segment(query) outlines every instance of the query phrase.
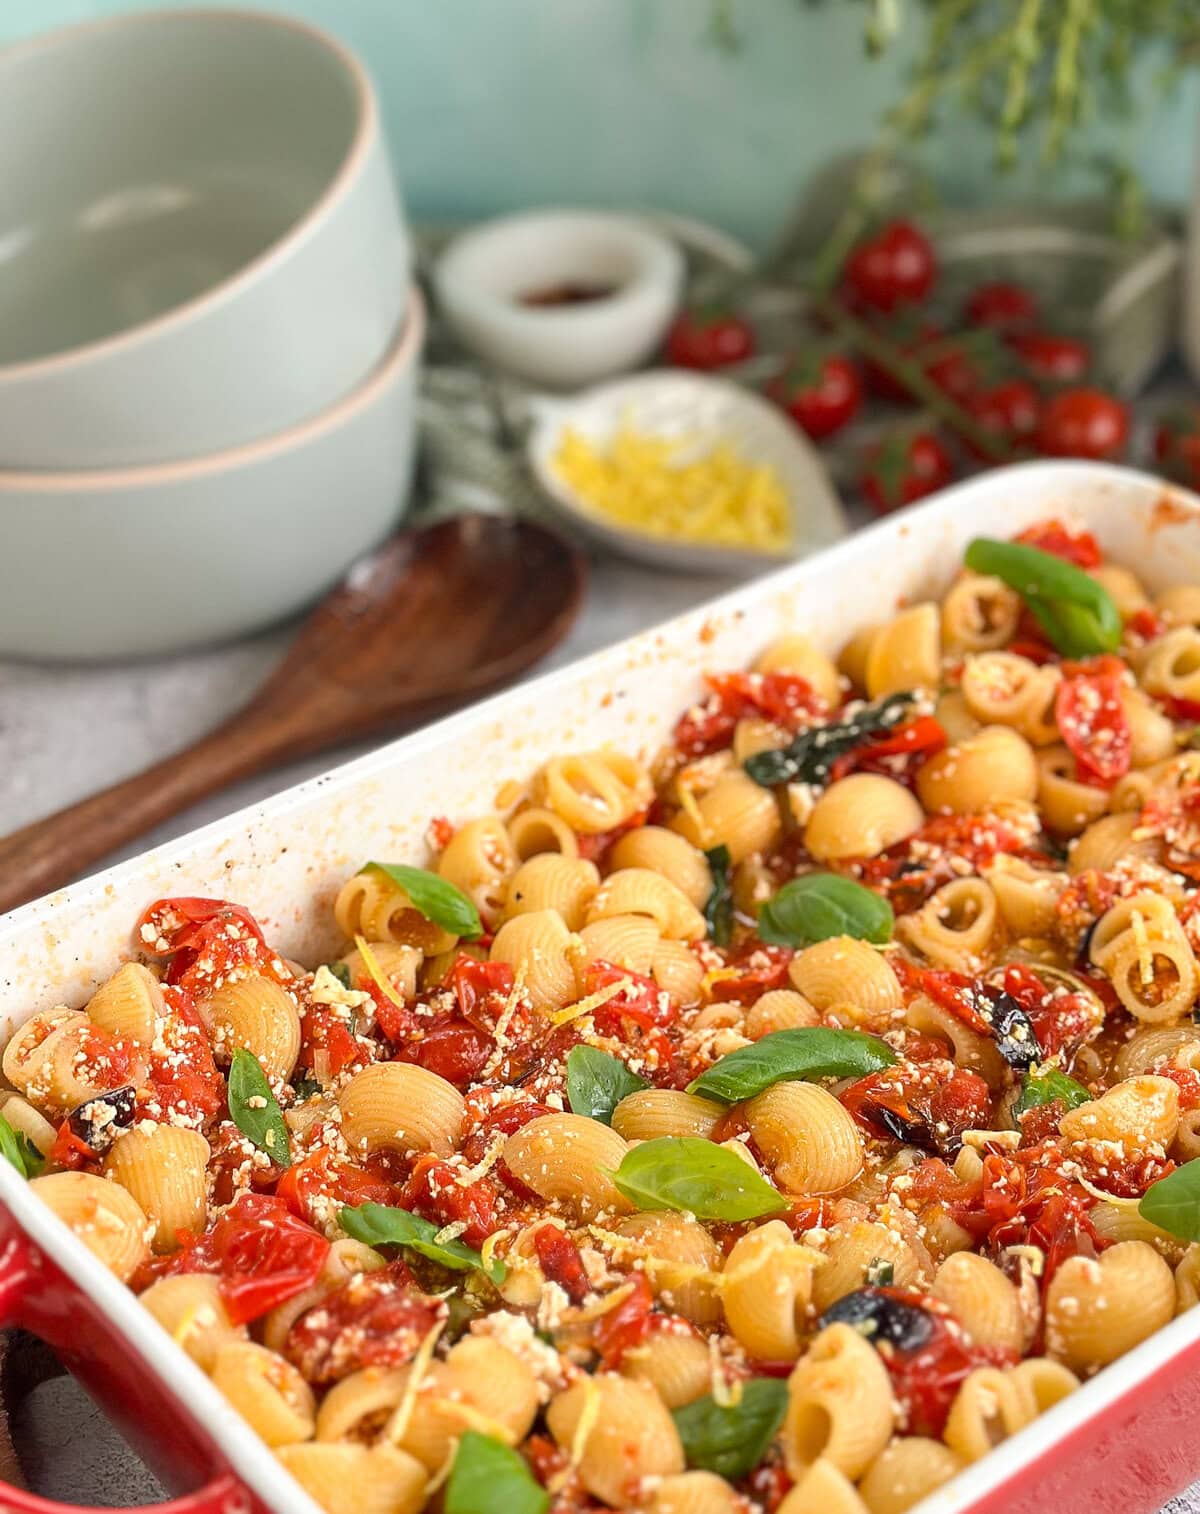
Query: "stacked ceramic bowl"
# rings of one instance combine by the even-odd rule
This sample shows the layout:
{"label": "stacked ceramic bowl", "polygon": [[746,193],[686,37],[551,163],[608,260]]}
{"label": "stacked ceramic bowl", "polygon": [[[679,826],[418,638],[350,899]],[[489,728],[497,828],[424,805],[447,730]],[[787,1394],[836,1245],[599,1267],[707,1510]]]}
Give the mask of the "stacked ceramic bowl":
{"label": "stacked ceramic bowl", "polygon": [[94,658],[158,653],[247,632],[296,611],[334,583],[357,556],[389,533],[405,508],[413,463],[417,379],[424,321],[373,90],[359,63],[332,39],[286,18],[214,9],[133,15],[54,33],[0,53],[0,654]]}

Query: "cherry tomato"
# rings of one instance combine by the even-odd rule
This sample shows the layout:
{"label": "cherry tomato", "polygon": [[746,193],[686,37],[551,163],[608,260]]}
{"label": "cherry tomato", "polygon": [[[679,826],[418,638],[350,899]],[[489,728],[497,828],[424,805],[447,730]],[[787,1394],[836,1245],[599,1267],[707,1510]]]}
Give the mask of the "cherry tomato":
{"label": "cherry tomato", "polygon": [[1101,659],[1095,668],[1084,667],[1063,678],[1059,684],[1055,700],[1055,720],[1064,742],[1074,757],[1079,774],[1084,781],[1109,787],[1130,770],[1132,756],[1132,733],[1123,702],[1125,664],[1113,657],[1111,667],[1102,665],[1109,659]]}
{"label": "cherry tomato", "polygon": [[933,1316],[933,1328],[928,1339],[910,1350],[896,1350],[880,1353],[891,1378],[893,1391],[902,1408],[905,1430],[914,1435],[940,1438],[954,1400],[963,1381],[975,1369],[986,1366],[1007,1367],[1017,1364],[1018,1354],[1009,1348],[974,1344],[950,1329],[944,1317]]}
{"label": "cherry tomato", "polygon": [[173,1012],[161,1021],[156,1042],[150,1053],[148,1082],[163,1116],[173,1113],[204,1122],[216,1115],[225,1100],[225,1082],[214,1062],[211,1039],[195,1006],[185,991],[169,986],[164,988],[164,999]]}
{"label": "cherry tomato", "polygon": [[465,1223],[462,1238],[468,1245],[478,1248],[499,1226],[496,1211],[498,1192],[494,1183],[485,1177],[468,1184],[460,1183],[458,1170],[436,1156],[428,1155],[418,1159],[401,1195],[401,1206],[417,1213],[440,1226]]}
{"label": "cherry tomato", "polygon": [[917,355],[928,379],[950,398],[964,404],[977,390],[980,380],[979,369],[965,350],[951,340],[935,342],[929,352]]}
{"label": "cherry tomato", "polygon": [[336,1381],[363,1367],[394,1368],[408,1364],[438,1319],[437,1304],[416,1291],[411,1272],[398,1260],[386,1268],[353,1278],[301,1315],[288,1332],[283,1353],[311,1383],[321,1384]]}
{"label": "cherry tomato", "polygon": [[889,437],[870,450],[861,483],[862,491],[877,513],[884,514],[922,498],[943,488],[953,480],[954,472],[951,457],[942,442],[931,432],[920,432],[907,437]]}
{"label": "cherry tomato", "polygon": [[[947,735],[940,723],[933,716],[923,716],[892,728],[887,735],[854,748],[836,758],[829,773],[832,782],[854,772],[862,771],[881,773],[894,777],[899,776],[897,759],[915,758],[923,760],[946,746]],[[909,765],[904,763],[905,773]]]}
{"label": "cherry tomato", "polygon": [[970,326],[990,328],[1006,333],[1023,330],[1033,324],[1037,316],[1036,301],[1030,291],[1018,284],[1006,281],[997,281],[978,286],[969,296],[964,307],[964,318]]}
{"label": "cherry tomato", "polygon": [[235,1325],[255,1320],[314,1283],[329,1253],[330,1241],[293,1214],[281,1199],[259,1193],[243,1193],[203,1236],[194,1239],[174,1254],[165,1270],[170,1273],[216,1273],[227,1313]]}
{"label": "cherry tomato", "polygon": [[[1002,382],[967,396],[964,401],[965,406],[981,428],[1002,441],[1018,448],[1031,440],[1037,426],[1040,404],[1036,390],[1027,381],[1016,379]],[[972,443],[968,443],[973,453],[987,460],[986,455]]]}
{"label": "cherry tomato", "polygon": [[1103,1012],[1085,991],[1064,992],[1062,983],[1056,980],[1044,981],[1035,968],[1024,964],[1010,964],[1004,969],[1003,990],[1025,1010],[1033,1027],[1038,1044],[1045,1056],[1050,1057],[1069,1049],[1074,1050],[1098,1029]]}
{"label": "cherry tomato", "polygon": [[593,1344],[600,1357],[600,1364],[606,1371],[618,1367],[625,1353],[644,1343],[650,1335],[663,1330],[691,1335],[695,1333],[686,1321],[677,1316],[653,1312],[654,1298],[648,1281],[642,1272],[631,1275],[632,1291],[621,1303],[601,1316],[593,1329]]}
{"label": "cherry tomato", "polygon": [[533,1237],[534,1248],[543,1274],[549,1280],[559,1284],[574,1304],[580,1304],[592,1289],[578,1247],[568,1234],[557,1225],[545,1223],[536,1230]]}
{"label": "cherry tomato", "polygon": [[1155,458],[1167,476],[1194,489],[1200,488],[1200,412],[1186,412],[1166,417],[1156,429],[1154,443]]}
{"label": "cherry tomato", "polygon": [[882,1072],[867,1075],[848,1086],[839,1096],[844,1107],[873,1135],[941,1152],[955,1150],[963,1131],[973,1128],[987,1129],[991,1111],[991,1093],[985,1081],[976,1074],[945,1060],[914,1064],[900,1063]]}
{"label": "cherry tomato", "polygon": [[1080,528],[1073,527],[1056,518],[1032,524],[1017,534],[1014,540],[1037,548],[1087,570],[1102,566],[1103,556],[1098,543],[1092,534]]}
{"label": "cherry tomato", "polygon": [[78,1170],[99,1164],[100,1154],[73,1131],[71,1120],[67,1117],[59,1126],[54,1140],[46,1153],[46,1160],[53,1167],[71,1170]]}
{"label": "cherry tomato", "polygon": [[310,1223],[314,1221],[313,1202],[331,1196],[340,1204],[354,1206],[369,1202],[387,1205],[397,1204],[397,1191],[395,1185],[350,1161],[335,1158],[327,1147],[319,1146],[306,1157],[286,1170],[276,1186],[275,1194],[295,1216]]}
{"label": "cherry tomato", "polygon": [[626,984],[623,989],[594,1011],[596,1023],[612,1033],[619,1033],[623,1021],[628,1020],[645,1029],[669,1024],[678,1017],[678,1008],[667,993],[652,979],[597,958],[586,969],[585,986],[588,996],[618,984]]}
{"label": "cherry tomato", "polygon": [[667,334],[665,349],[668,360],[675,365],[700,370],[711,370],[743,361],[753,355],[756,345],[753,329],[745,320],[729,312],[685,311],[676,318]]}
{"label": "cherry tomato", "polygon": [[451,1014],[437,1017],[417,1038],[406,1041],[396,1049],[394,1060],[415,1064],[437,1075],[462,1090],[478,1079],[496,1045],[492,1037],[459,1015]]}
{"label": "cherry tomato", "polygon": [[1042,332],[1022,332],[1011,337],[1011,345],[1028,374],[1037,381],[1048,384],[1073,383],[1084,377],[1091,363],[1091,351],[1085,343],[1075,339]]}
{"label": "cherry tomato", "polygon": [[1049,398],[1042,411],[1036,433],[1037,445],[1042,452],[1050,456],[1081,457],[1102,460],[1117,456],[1124,449],[1129,433],[1129,410],[1123,403],[1103,391],[1091,388],[1067,389]]}
{"label": "cherry tomato", "polygon": [[917,227],[907,220],[897,219],[884,226],[877,235],[860,244],[848,258],[844,273],[845,283],[854,303],[862,307],[886,312],[923,300],[933,287],[937,274],[936,257],[931,243]]}
{"label": "cherry tomato", "polygon": [[459,952],[443,984],[454,992],[461,1014],[468,1019],[472,1018],[480,1005],[492,995],[504,1001],[512,990],[515,979],[514,970],[510,964],[500,961],[480,961],[466,953]]}
{"label": "cherry tomato", "polygon": [[[935,323],[906,309],[888,323],[885,332],[889,342],[946,395],[961,403],[979,387],[980,375],[977,366],[960,341],[947,334]],[[863,367],[868,387],[877,396],[895,403],[910,404],[917,402],[904,384],[879,362],[868,358]]]}
{"label": "cherry tomato", "polygon": [[810,437],[819,440],[835,434],[851,421],[860,408],[862,400],[862,383],[856,368],[847,358],[837,355],[829,355],[793,365],[769,386],[769,394]]}
{"label": "cherry tomato", "polygon": [[720,978],[712,984],[711,997],[716,1002],[735,1002],[750,1005],[768,991],[785,986],[788,982],[788,969],[794,953],[791,948],[750,942],[741,954],[730,958],[729,967],[736,969],[736,976]]}
{"label": "cherry tomato", "polygon": [[762,715],[776,724],[794,731],[806,722],[806,716],[824,714],[825,702],[808,681],[797,673],[720,673],[706,675],[705,680],[711,692],[706,699],[681,716],[675,727],[675,746],[687,757],[702,757],[728,746],[739,721],[746,715]]}

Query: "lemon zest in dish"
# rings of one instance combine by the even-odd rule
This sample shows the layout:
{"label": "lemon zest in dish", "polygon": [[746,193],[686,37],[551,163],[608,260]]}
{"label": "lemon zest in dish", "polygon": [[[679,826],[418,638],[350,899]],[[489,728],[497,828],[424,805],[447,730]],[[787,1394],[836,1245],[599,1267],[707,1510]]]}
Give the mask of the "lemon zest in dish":
{"label": "lemon zest in dish", "polygon": [[791,543],[790,511],[786,491],[772,466],[749,462],[732,444],[697,433],[667,438],[640,432],[626,421],[607,447],[598,447],[572,427],[565,427],[553,460],[556,471],[590,512],[628,529],[656,537],[769,552],[784,552]]}

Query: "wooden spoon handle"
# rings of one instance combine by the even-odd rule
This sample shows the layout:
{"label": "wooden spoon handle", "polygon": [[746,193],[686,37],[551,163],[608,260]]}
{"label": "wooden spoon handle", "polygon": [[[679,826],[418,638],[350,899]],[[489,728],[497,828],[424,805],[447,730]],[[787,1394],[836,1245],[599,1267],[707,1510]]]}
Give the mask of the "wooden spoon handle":
{"label": "wooden spoon handle", "polygon": [[286,729],[286,723],[259,718],[245,710],[191,746],[78,803],[20,829],[0,841],[0,913],[65,884],[108,853],[214,791],[257,772],[294,745],[294,733]]}

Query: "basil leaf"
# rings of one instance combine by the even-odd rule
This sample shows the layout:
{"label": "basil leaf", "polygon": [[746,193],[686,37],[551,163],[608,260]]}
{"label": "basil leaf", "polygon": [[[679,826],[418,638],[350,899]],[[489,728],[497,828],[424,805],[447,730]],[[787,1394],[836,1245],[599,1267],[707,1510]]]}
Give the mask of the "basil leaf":
{"label": "basil leaf", "polygon": [[230,1117],[239,1130],[257,1147],[265,1152],[279,1168],[288,1168],[291,1163],[289,1135],[281,1110],[258,1059],[247,1049],[239,1047],[234,1050],[228,1078],[227,1096]]}
{"label": "basil leaf", "polygon": [[672,1412],[688,1465],[713,1472],[735,1483],[759,1462],[776,1434],[786,1412],[788,1393],[787,1381],[763,1377],[744,1381],[739,1401],[728,1406],[719,1405],[710,1394]]}
{"label": "basil leaf", "polygon": [[1056,649],[1066,657],[1077,658],[1117,650],[1122,634],[1122,619],[1112,596],[1100,583],[1074,564],[1027,544],[978,538],[970,543],[963,557],[968,569],[999,578],[1020,595]]}
{"label": "basil leaf", "polygon": [[576,1045],[567,1057],[567,1092],[571,1111],[610,1126],[615,1106],[630,1094],[650,1086],[647,1081],[632,1073],[620,1059],[592,1046]]}
{"label": "basil leaf", "polygon": [[395,1245],[411,1250],[453,1271],[479,1270],[494,1283],[503,1281],[507,1269],[497,1260],[485,1265],[480,1253],[457,1239],[437,1241],[438,1226],[405,1209],[368,1202],[361,1205],[342,1207],[338,1217],[339,1226],[351,1237],[373,1247]]}
{"label": "basil leaf", "polygon": [[711,1141],[694,1137],[664,1137],[643,1142],[629,1150],[612,1176],[616,1187],[641,1210],[665,1209],[690,1212],[702,1220],[747,1220],[786,1209],[788,1200],[738,1154]]}
{"label": "basil leaf", "polygon": [[1029,1110],[1061,1099],[1068,1111],[1090,1101],[1092,1096],[1087,1089],[1058,1069],[1050,1069],[1041,1074],[1027,1076],[1019,1096],[1013,1106],[1012,1112],[1015,1119]]}
{"label": "basil leaf", "polygon": [[336,960],[325,964],[326,968],[345,989],[349,990],[352,986],[350,968],[344,961]]}
{"label": "basil leaf", "polygon": [[368,862],[360,871],[376,870],[384,874],[408,895],[413,907],[423,916],[447,931],[469,940],[478,938],[484,932],[477,908],[464,893],[449,881],[430,871],[405,865]]}
{"label": "basil leaf", "polygon": [[774,1031],[720,1059],[688,1085],[687,1092],[734,1104],[752,1097],[780,1081],[834,1077],[860,1077],[896,1064],[896,1055],[884,1040],[862,1032],[815,1027]]}
{"label": "basil leaf", "polygon": [[1200,1240],[1200,1157],[1185,1163],[1168,1176],[1151,1185],[1139,1203],[1138,1211],[1143,1218],[1174,1235],[1189,1242]]}
{"label": "basil leaf", "polygon": [[864,1281],[867,1286],[874,1287],[891,1287],[894,1282],[894,1263],[889,1260],[874,1257],[868,1264],[864,1273]]}
{"label": "basil leaf", "polygon": [[0,1114],[0,1155],[10,1163],[22,1177],[28,1179],[39,1175],[45,1165],[42,1156],[26,1135],[15,1130],[4,1117]]}
{"label": "basil leaf", "polygon": [[849,936],[883,945],[891,938],[895,915],[888,900],[850,879],[827,873],[813,873],[792,880],[761,907],[756,928],[763,942],[803,947],[836,936]]}
{"label": "basil leaf", "polygon": [[720,946],[727,946],[731,941],[733,921],[733,907],[730,854],[727,846],[722,844],[705,852],[713,877],[713,888],[704,909],[709,935],[713,942]]}
{"label": "basil leaf", "polygon": [[444,1514],[493,1514],[500,1509],[506,1514],[545,1514],[550,1502],[549,1493],[538,1484],[528,1464],[518,1452],[499,1441],[473,1430],[466,1430],[459,1440],[444,1498]]}
{"label": "basil leaf", "polygon": [[753,754],[743,765],[744,771],[757,783],[766,788],[797,781],[820,784],[828,781],[835,760],[844,753],[882,734],[905,718],[913,696],[911,692],[897,692],[874,704],[864,706],[841,722],[817,725],[800,731],[786,747]]}

